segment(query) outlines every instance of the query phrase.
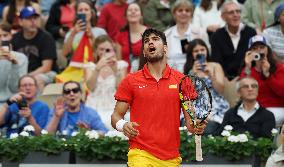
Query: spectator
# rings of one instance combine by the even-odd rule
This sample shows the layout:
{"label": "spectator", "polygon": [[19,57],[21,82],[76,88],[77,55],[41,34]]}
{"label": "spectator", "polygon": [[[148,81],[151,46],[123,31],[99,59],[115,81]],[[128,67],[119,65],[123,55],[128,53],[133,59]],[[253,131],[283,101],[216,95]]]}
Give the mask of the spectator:
{"label": "spectator", "polygon": [[255,28],[257,34],[261,34],[263,30],[264,28],[265,30],[266,26],[271,25],[273,22],[273,13],[275,10],[275,8],[284,0],[246,0],[243,6],[243,11],[241,16],[243,22],[251,27]]}
{"label": "spectator", "polygon": [[174,23],[173,17],[171,13],[171,7],[175,1],[176,0],[149,0],[145,6],[144,9],[143,14],[144,12],[144,22],[146,25],[156,29],[160,31],[164,31],[171,26],[175,24]]}
{"label": "spectator", "polygon": [[[41,9],[39,5],[40,4],[35,3],[30,0],[10,0],[8,5],[4,8],[3,13],[3,20],[8,22],[8,23],[12,25],[13,32],[12,30],[12,32],[13,34],[21,30],[22,27],[21,26],[19,22],[20,18],[19,19],[21,10],[24,8],[28,6],[32,6],[40,16],[41,12]],[[39,28],[41,25],[40,19],[38,19],[36,24],[37,24]]]}
{"label": "spectator", "polygon": [[259,95],[257,99],[260,104],[274,114],[276,121],[276,125],[279,126],[283,124],[284,120],[284,89],[282,89],[284,86],[284,66],[276,62],[273,58],[272,52],[271,48],[267,44],[266,39],[262,36],[256,35],[250,39],[249,46],[249,50],[245,53],[244,63],[245,67],[242,69],[241,76],[249,75],[255,79],[259,84]]}
{"label": "spectator", "polygon": [[9,2],[9,0],[2,0],[0,3],[0,19],[2,19],[3,10],[5,7]]}
{"label": "spectator", "polygon": [[90,107],[96,110],[102,119],[103,122],[108,129],[112,129],[111,123],[110,121],[110,117],[113,111],[115,104],[115,100],[113,97],[117,87],[121,80],[126,76],[128,63],[124,61],[119,59],[115,50],[114,44],[108,36],[104,35],[96,38],[94,47],[95,51],[95,68],[89,68],[85,70],[85,78],[87,85],[88,89],[91,91],[87,97],[86,106]]}
{"label": "spectator", "polygon": [[59,98],[55,103],[54,110],[51,111],[49,117],[49,122],[47,126],[48,133],[54,133],[58,130],[60,132],[66,131],[67,135],[71,135],[73,132],[78,131],[78,126],[95,130],[102,131],[100,132],[105,133],[108,131],[102,122],[101,119],[95,110],[85,106],[82,102],[82,91],[79,83],[74,81],[69,81],[63,84],[63,98]]}
{"label": "spectator", "polygon": [[271,131],[275,126],[275,119],[272,113],[264,108],[257,101],[259,86],[258,82],[254,79],[250,77],[245,77],[240,79],[239,83],[237,85],[237,89],[239,96],[240,94],[241,103],[227,111],[225,114],[219,133],[223,130],[226,125],[230,125],[233,127],[233,131],[240,132],[238,133],[243,133],[247,131],[255,138],[264,137],[272,137]]}
{"label": "spectator", "polygon": [[[215,62],[210,62],[209,50],[204,41],[200,39],[195,39],[189,42],[186,62],[184,68],[184,74],[186,75],[192,73],[203,79],[207,85],[210,90],[213,99],[212,104],[213,106],[211,114],[210,114],[208,123],[205,129],[204,134],[212,134],[218,129],[222,122],[225,112],[230,108],[229,103],[225,100],[223,96],[224,88],[224,82],[225,78],[223,70],[220,64]],[[204,56],[202,61],[201,56]]]}
{"label": "spectator", "polygon": [[56,0],[41,0],[40,2],[40,6],[42,10],[42,15],[44,18],[44,20],[47,20],[50,13],[51,6],[55,3]]}
{"label": "spectator", "polygon": [[0,23],[0,47],[1,45],[0,52],[0,73],[1,77],[0,82],[0,106],[10,97],[17,92],[17,86],[18,86],[16,81],[18,81],[20,77],[27,73],[28,63],[27,57],[23,54],[22,53],[13,51],[11,45],[9,46],[3,46],[4,42],[7,42],[9,45],[9,42],[12,38],[12,27],[7,23],[2,23],[4,22]]}
{"label": "spectator", "polygon": [[51,13],[48,18],[46,25],[46,30],[50,32],[53,36],[55,40],[64,38],[67,32],[73,27],[73,23],[75,19],[75,15],[76,13],[75,8],[76,0],[57,0],[52,6],[50,12]]}
{"label": "spectator", "polygon": [[278,5],[279,6],[275,9],[274,16],[274,23],[266,29],[263,31],[263,35],[267,40],[268,44],[271,48],[273,52],[275,52],[276,57],[277,61],[283,64],[284,66],[284,3],[282,3]]}
{"label": "spectator", "polygon": [[126,24],[125,13],[128,5],[126,2],[126,0],[114,0],[113,2],[109,3],[104,6],[103,7],[100,14],[98,22],[98,26],[106,30],[108,34],[111,38],[113,40],[115,40],[117,34],[122,27]]}
{"label": "spectator", "polygon": [[212,60],[220,63],[225,73],[226,78],[230,81],[239,75],[239,71],[243,58],[248,46],[248,42],[250,38],[256,34],[256,31],[248,26],[241,23],[240,16],[241,11],[240,7],[236,2],[232,1],[227,1],[222,5],[221,10],[221,15],[223,20],[225,21],[226,25],[220,29],[219,29],[213,34],[210,42],[212,50]]}
{"label": "spectator", "polygon": [[57,70],[56,61],[57,56],[56,51],[55,43],[51,35],[47,33],[41,29],[36,24],[39,18],[38,12],[37,14],[35,9],[29,6],[22,9],[19,18],[19,22],[23,30],[14,35],[12,41],[12,45],[16,51],[24,53],[28,58],[29,63],[28,66],[28,73],[36,78],[40,92],[43,88],[46,84],[53,82]]}
{"label": "spectator", "polygon": [[42,128],[46,126],[49,110],[48,106],[46,103],[36,100],[37,88],[37,84],[36,80],[33,76],[29,75],[24,75],[19,79],[18,84],[18,93],[10,97],[1,109],[0,114],[0,123],[2,126],[7,128],[7,136],[13,133],[20,133],[26,125],[31,125],[35,128],[34,134],[36,135],[40,134]]}
{"label": "spectator", "polygon": [[142,38],[141,34],[145,31],[147,27],[142,24],[143,18],[141,11],[142,13],[140,6],[136,3],[132,3],[131,5],[130,3],[126,11],[126,17],[127,23],[123,29],[119,32],[116,38],[121,50],[122,59],[129,63],[128,70],[129,71],[133,72],[138,70],[138,66],[139,62],[138,61],[139,57],[142,53],[141,52],[142,42]]}
{"label": "spectator", "polygon": [[96,19],[96,14],[92,7],[92,2],[88,0],[79,0],[76,5],[75,8],[77,14],[81,13],[86,15],[86,20],[85,24],[84,21],[80,19],[76,20],[76,22],[73,28],[66,34],[65,39],[63,46],[63,56],[67,57],[71,56],[78,46],[85,32],[86,32],[89,39],[91,43],[93,43],[96,37],[100,36],[101,35],[105,35],[106,33],[104,29],[97,27],[95,27]]}
{"label": "spectator", "polygon": [[201,1],[200,5],[195,8],[193,16],[193,25],[197,26],[195,27],[200,27],[206,30],[209,36],[211,36],[217,29],[221,28],[225,24],[221,17],[220,7],[221,7],[224,2],[224,0],[209,0],[211,1],[205,0],[201,0]]}
{"label": "spectator", "polygon": [[284,164],[284,126],[283,124],[281,130],[280,134],[281,138],[281,143],[282,143],[275,152],[271,154],[266,163],[266,166],[264,167],[282,167]]}
{"label": "spectator", "polygon": [[[168,64],[173,68],[181,72],[183,72],[183,68],[186,61],[186,44],[190,41],[197,38],[203,39],[204,41],[208,42],[208,37],[205,31],[204,31],[198,27],[193,26],[191,22],[192,18],[193,10],[194,10],[192,4],[187,0],[177,0],[173,5],[172,9],[172,13],[174,17],[176,22],[175,26],[171,27],[165,31],[165,34],[167,38],[168,48]],[[185,41],[184,43],[181,41]]]}

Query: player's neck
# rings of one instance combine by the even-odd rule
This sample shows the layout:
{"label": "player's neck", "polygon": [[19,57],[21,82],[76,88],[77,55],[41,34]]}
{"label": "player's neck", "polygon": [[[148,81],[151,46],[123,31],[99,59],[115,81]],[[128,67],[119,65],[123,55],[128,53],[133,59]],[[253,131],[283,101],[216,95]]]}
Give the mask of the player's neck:
{"label": "player's neck", "polygon": [[164,68],[165,70],[166,64],[166,62],[165,64],[163,59],[162,61],[161,61],[154,63],[150,63],[146,64],[148,65],[148,68],[152,76],[153,76],[158,82],[161,77],[162,79]]}

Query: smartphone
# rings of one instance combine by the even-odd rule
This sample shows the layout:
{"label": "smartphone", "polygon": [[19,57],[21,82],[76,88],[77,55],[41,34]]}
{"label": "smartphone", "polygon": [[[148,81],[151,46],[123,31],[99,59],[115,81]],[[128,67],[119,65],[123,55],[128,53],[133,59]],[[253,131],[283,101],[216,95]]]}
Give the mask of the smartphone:
{"label": "smartphone", "polygon": [[5,51],[9,52],[10,50],[10,41],[1,41],[1,48]]}
{"label": "smartphone", "polygon": [[78,20],[80,20],[84,23],[86,23],[86,14],[84,13],[77,13],[76,18]]}
{"label": "smartphone", "polygon": [[200,65],[201,63],[202,69],[200,70],[204,71],[205,65],[205,60],[206,62],[205,57],[205,55],[203,54],[198,54],[196,57],[197,61],[199,61]]}
{"label": "smartphone", "polygon": [[187,48],[189,43],[187,39],[183,39],[181,40],[180,40],[182,51],[182,53],[186,53],[187,52]]}

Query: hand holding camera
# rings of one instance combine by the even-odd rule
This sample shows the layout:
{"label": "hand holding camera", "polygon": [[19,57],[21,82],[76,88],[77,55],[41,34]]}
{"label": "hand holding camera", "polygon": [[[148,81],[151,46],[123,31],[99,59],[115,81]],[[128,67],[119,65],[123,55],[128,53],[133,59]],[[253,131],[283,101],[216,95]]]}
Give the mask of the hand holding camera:
{"label": "hand holding camera", "polygon": [[16,59],[16,58],[11,51],[11,45],[9,41],[3,41],[1,42],[0,53],[0,59],[5,59],[12,62],[13,64],[17,64],[19,62]]}

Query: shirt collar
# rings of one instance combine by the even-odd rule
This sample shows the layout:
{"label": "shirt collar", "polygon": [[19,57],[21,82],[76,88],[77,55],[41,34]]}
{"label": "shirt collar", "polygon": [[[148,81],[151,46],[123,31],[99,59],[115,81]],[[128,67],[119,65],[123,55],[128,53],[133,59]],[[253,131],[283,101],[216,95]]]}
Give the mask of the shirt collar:
{"label": "shirt collar", "polygon": [[[148,68],[147,62],[144,66],[142,71],[143,71],[145,78],[149,78],[147,79],[152,78],[153,78],[153,77],[150,72]],[[171,69],[168,64],[167,64],[164,70],[163,69],[163,74],[162,78],[169,78],[171,71]]]}
{"label": "shirt collar", "polygon": [[[259,109],[260,106],[258,102],[256,102],[252,110],[250,111],[255,111]],[[243,110],[244,111],[245,111],[243,103],[239,106],[239,109]]]}
{"label": "shirt collar", "polygon": [[240,36],[240,34],[244,27],[244,24],[242,23],[240,23],[238,30],[236,34],[231,33],[228,29],[228,25],[226,24],[225,28],[228,33],[230,37],[235,36]]}

